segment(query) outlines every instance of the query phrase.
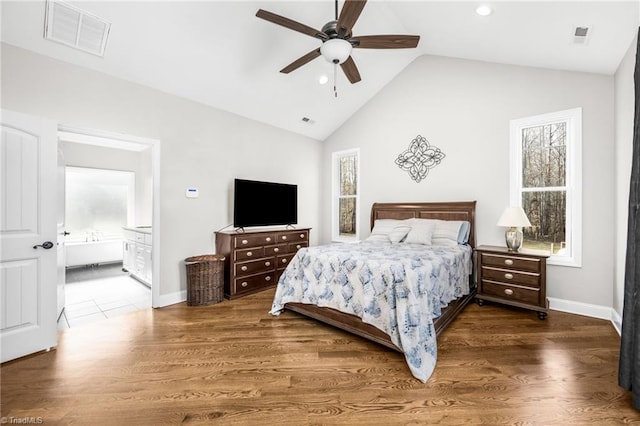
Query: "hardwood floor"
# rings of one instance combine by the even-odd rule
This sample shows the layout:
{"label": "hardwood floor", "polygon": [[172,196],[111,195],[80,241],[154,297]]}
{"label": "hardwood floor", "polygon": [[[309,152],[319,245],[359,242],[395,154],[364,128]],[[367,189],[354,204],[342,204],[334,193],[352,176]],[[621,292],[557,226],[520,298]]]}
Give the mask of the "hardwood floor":
{"label": "hardwood floor", "polygon": [[205,307],[188,307],[184,304],[127,314],[105,321],[60,331],[58,349],[1,365],[1,416],[14,418],[41,417],[45,424],[139,424],[146,425],[200,423],[262,425],[347,424],[351,425],[434,424],[602,425],[640,423],[640,413],[632,408],[629,394],[617,386],[619,338],[609,321],[551,311],[544,322],[531,312],[493,305],[470,305],[439,338],[438,365],[427,385],[411,377],[403,355],[290,312],[274,318],[268,314],[274,291],[266,292]]}

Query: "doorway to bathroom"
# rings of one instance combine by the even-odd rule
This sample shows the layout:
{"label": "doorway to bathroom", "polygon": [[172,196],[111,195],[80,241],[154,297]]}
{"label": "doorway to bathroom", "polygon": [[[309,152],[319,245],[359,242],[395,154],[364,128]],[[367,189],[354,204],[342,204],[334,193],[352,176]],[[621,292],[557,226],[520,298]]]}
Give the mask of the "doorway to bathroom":
{"label": "doorway to bathroom", "polygon": [[[64,200],[64,212],[62,221],[64,273],[63,309],[59,310],[58,328],[67,328],[107,319],[130,312],[152,307],[153,281],[153,266],[152,255],[153,241],[154,145],[113,139],[104,134],[60,130],[58,144],[64,170],[58,173],[63,176],[64,193],[58,196]],[[144,237],[135,242],[138,233]]]}

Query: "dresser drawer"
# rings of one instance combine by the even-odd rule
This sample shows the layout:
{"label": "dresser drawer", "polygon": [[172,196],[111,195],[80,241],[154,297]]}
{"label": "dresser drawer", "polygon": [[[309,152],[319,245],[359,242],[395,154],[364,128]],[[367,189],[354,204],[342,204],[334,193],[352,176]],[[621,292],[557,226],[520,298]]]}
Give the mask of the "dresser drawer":
{"label": "dresser drawer", "polygon": [[281,245],[269,246],[268,246],[264,248],[265,252],[265,256],[269,256],[287,253],[288,251],[288,245],[286,244],[279,244]]}
{"label": "dresser drawer", "polygon": [[535,273],[520,272],[510,269],[502,269],[483,266],[482,267],[482,278],[505,283],[526,286],[536,288],[540,288],[540,275]]}
{"label": "dresser drawer", "polygon": [[513,285],[511,286],[506,284],[490,281],[483,279],[481,284],[482,288],[482,292],[484,295],[497,297],[506,300],[535,305],[540,305],[540,291],[537,289],[524,288]]}
{"label": "dresser drawer", "polygon": [[275,234],[261,234],[257,235],[239,235],[234,237],[234,248],[246,248],[259,246],[263,246],[269,244],[274,244],[276,240],[275,238]]}
{"label": "dresser drawer", "polygon": [[234,264],[235,270],[235,274],[237,277],[275,270],[276,266],[276,259],[272,257],[252,261],[240,262]]}
{"label": "dresser drawer", "polygon": [[261,258],[265,255],[263,247],[253,247],[253,248],[238,250],[235,251],[235,259],[238,261],[251,260]]}
{"label": "dresser drawer", "polygon": [[514,269],[521,271],[539,273],[541,270],[541,263],[540,259],[534,258],[519,257],[516,255],[505,255],[486,253],[481,253],[482,258],[480,263],[484,266],[493,266],[501,268]]}
{"label": "dresser drawer", "polygon": [[278,242],[282,243],[286,242],[288,243],[308,241],[308,231],[290,231],[288,232],[280,232],[277,236]]}
{"label": "dresser drawer", "polygon": [[299,249],[310,246],[309,245],[308,242],[295,242],[297,243],[292,243],[288,245],[288,251],[289,253],[293,253],[295,254]]}
{"label": "dresser drawer", "polygon": [[234,294],[252,291],[258,289],[267,287],[276,284],[276,277],[275,270],[271,272],[243,278],[238,278],[234,280],[235,284],[235,289]]}
{"label": "dresser drawer", "polygon": [[284,269],[288,265],[295,254],[291,253],[290,254],[282,255],[277,256],[277,268],[280,269]]}

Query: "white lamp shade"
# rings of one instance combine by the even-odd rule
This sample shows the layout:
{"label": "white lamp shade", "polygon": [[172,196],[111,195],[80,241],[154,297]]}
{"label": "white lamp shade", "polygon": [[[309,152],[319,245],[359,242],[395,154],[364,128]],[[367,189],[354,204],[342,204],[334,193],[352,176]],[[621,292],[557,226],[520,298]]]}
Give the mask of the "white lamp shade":
{"label": "white lamp shade", "polygon": [[530,227],[531,224],[524,211],[521,207],[517,206],[512,206],[505,209],[496,226],[511,227]]}
{"label": "white lamp shade", "polygon": [[331,63],[337,64],[341,64],[347,60],[351,54],[352,46],[348,41],[337,38],[327,40],[323,43],[320,49],[321,53],[326,60]]}

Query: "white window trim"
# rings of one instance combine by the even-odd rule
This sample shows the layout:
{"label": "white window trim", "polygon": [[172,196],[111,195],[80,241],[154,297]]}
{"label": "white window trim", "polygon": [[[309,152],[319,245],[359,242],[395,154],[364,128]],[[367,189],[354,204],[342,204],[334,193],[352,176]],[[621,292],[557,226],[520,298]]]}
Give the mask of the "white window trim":
{"label": "white window trim", "polygon": [[543,125],[563,121],[567,122],[567,134],[566,147],[567,151],[566,178],[566,239],[571,242],[571,253],[567,256],[552,255],[548,260],[548,264],[561,266],[576,267],[582,267],[582,107],[567,110],[519,119],[511,120],[510,125],[510,205],[521,206],[522,170],[522,149],[521,136],[523,128]]}
{"label": "white window trim", "polygon": [[[331,194],[332,200],[331,207],[332,229],[332,241],[337,242],[354,242],[359,240],[360,196],[361,191],[360,172],[360,148],[355,148],[346,150],[334,152],[332,154],[332,179]],[[337,162],[340,157],[348,156],[355,154],[357,159],[356,165],[357,175],[357,188],[355,197],[356,201],[356,234],[352,237],[342,236],[339,232],[339,220],[338,216],[339,206],[339,174],[340,170],[337,166]]]}

